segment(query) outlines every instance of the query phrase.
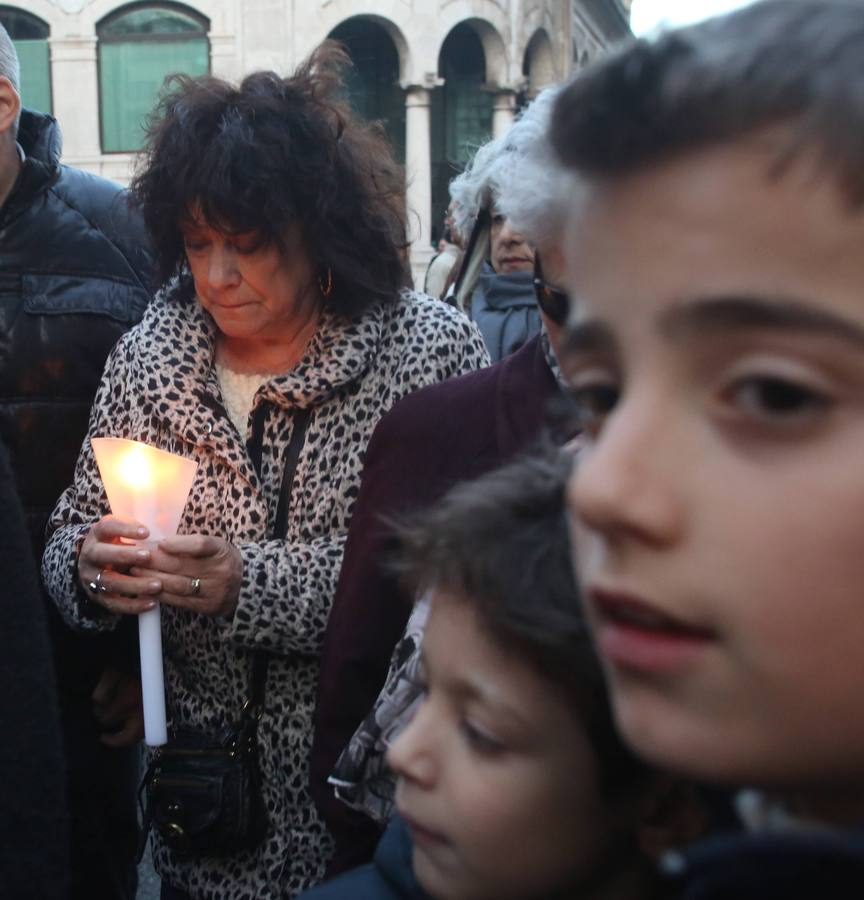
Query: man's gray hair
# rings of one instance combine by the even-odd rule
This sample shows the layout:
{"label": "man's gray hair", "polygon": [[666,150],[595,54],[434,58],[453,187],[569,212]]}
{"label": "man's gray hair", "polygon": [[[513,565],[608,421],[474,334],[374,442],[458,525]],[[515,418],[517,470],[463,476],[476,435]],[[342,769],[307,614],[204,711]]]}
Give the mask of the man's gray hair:
{"label": "man's gray hair", "polygon": [[547,88],[525,109],[506,133],[482,146],[464,172],[451,182],[450,195],[454,202],[453,219],[456,228],[465,240],[480,209],[495,209],[509,219],[513,227],[532,245],[545,244],[552,240],[563,223],[567,209],[561,198],[562,169],[547,139],[547,133],[553,107],[562,87],[557,85]]}
{"label": "man's gray hair", "polygon": [[8,33],[2,24],[0,24],[0,76],[4,76],[8,78],[16,92],[20,93],[20,66],[17,52]]}

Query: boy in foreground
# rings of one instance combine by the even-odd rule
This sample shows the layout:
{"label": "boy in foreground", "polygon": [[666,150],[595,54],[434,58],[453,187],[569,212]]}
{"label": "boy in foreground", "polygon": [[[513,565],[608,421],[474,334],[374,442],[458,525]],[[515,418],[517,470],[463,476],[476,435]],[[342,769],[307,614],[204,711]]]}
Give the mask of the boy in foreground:
{"label": "boy in foreground", "polygon": [[586,632],[573,581],[564,516],[564,486],[570,459],[521,461],[452,490],[438,507],[401,533],[408,582],[432,604],[421,647],[425,696],[413,720],[389,748],[388,761],[398,777],[397,814],[378,847],[374,862],[305,894],[311,900],[427,898],[438,900],[537,900],[554,897],[599,900],[646,900],[664,896],[653,864],[658,854],[690,837],[703,825],[702,808],[688,787],[637,761],[621,743],[612,723],[601,672]]}
{"label": "boy in foreground", "polygon": [[[702,780],[759,789],[747,799],[745,819],[763,834],[698,854],[692,897],[861,897],[864,874],[862,842],[848,827],[864,822],[864,443],[864,8],[860,3],[824,0],[773,0],[624,50],[577,79],[558,100],[551,141],[573,178],[567,285],[576,303],[562,361],[587,438],[568,490],[577,566],[588,617],[610,684],[617,721],[630,745],[646,759]],[[858,884],[844,895],[851,872]]]}

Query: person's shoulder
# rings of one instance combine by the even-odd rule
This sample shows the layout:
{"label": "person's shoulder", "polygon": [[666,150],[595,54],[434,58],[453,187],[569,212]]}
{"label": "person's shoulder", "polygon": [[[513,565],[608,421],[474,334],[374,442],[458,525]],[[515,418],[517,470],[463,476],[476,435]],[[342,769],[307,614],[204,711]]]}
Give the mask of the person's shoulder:
{"label": "person's shoulder", "polygon": [[133,354],[144,349],[154,342],[163,341],[169,338],[175,322],[183,322],[190,317],[189,305],[178,298],[178,294],[174,285],[170,285],[158,291],[147,306],[141,319],[121,336],[115,349],[123,348],[128,353]]}
{"label": "person's shoulder", "polygon": [[119,184],[94,173],[66,165],[61,165],[58,179],[53,184],[53,191],[76,208],[85,211],[95,212],[114,209],[119,204],[125,209],[126,205],[123,199],[126,190]]}
{"label": "person's shoulder", "polygon": [[401,895],[394,892],[387,880],[383,877],[373,864],[367,864],[342,875],[301,894],[297,900],[399,900]]}
{"label": "person's shoulder", "polygon": [[419,361],[425,369],[430,365],[447,373],[435,380],[459,374],[458,365],[455,370],[452,365],[454,361],[463,366],[461,372],[489,365],[488,354],[477,326],[460,310],[443,301],[413,290],[404,289],[394,303],[388,305],[384,314],[384,342],[397,350],[397,357],[400,365],[416,366]]}
{"label": "person's shoulder", "polygon": [[472,326],[470,319],[460,310],[446,302],[416,290],[406,288],[401,291],[397,299],[389,308],[387,312],[392,322],[399,322],[405,327],[422,327],[426,326],[446,331],[470,333]]}
{"label": "person's shoulder", "polygon": [[421,887],[413,871],[412,860],[412,843],[404,823],[396,815],[389,823],[376,849],[373,862],[358,868],[300,895],[299,900],[431,900]]}
{"label": "person's shoulder", "polygon": [[96,174],[72,167],[63,165],[58,178],[52,186],[52,192],[70,208],[76,211],[107,238],[113,241],[134,239],[143,243],[146,239],[146,231],[140,214],[130,204],[128,191],[119,184]]}
{"label": "person's shoulder", "polygon": [[415,440],[423,442],[432,434],[440,436],[450,430],[446,425],[451,422],[454,427],[472,429],[492,415],[503,372],[500,363],[419,388],[403,397],[383,416],[376,429],[378,441],[387,441],[389,437],[396,436],[400,444]]}
{"label": "person's shoulder", "polygon": [[60,167],[59,181],[82,188],[88,188],[98,192],[103,192],[105,195],[124,192],[125,188],[118,182],[90,171],[63,163]]}
{"label": "person's shoulder", "polygon": [[864,834],[859,830],[812,830],[802,827],[801,830],[733,833],[711,836],[690,846],[681,854],[673,854],[665,867],[669,876],[673,895],[684,900],[725,900],[729,898],[757,897],[761,900],[812,900],[817,897],[829,897],[833,900],[852,900],[861,896],[861,886],[864,881]]}

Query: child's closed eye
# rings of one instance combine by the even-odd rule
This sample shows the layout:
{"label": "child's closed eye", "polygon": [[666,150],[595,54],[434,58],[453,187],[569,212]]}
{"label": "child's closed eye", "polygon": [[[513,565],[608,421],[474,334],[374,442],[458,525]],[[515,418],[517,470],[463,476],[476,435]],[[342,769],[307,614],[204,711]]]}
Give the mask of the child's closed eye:
{"label": "child's closed eye", "polygon": [[496,755],[504,752],[507,748],[501,741],[469,720],[463,718],[460,722],[460,731],[472,750],[484,755]]}

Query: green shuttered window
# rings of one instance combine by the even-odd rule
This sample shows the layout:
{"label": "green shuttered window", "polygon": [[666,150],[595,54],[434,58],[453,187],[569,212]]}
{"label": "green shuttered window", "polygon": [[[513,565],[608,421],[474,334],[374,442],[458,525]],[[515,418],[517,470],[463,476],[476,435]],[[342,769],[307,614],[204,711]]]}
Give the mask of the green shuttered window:
{"label": "green shuttered window", "polygon": [[209,72],[208,23],[195,14],[166,6],[148,6],[115,13],[97,27],[98,47],[102,148],[104,152],[131,152],[139,150],[143,143],[146,118],[154,107],[166,77],[177,72],[195,76]]}
{"label": "green shuttered window", "polygon": [[46,113],[52,113],[50,58],[48,39],[49,35],[48,25],[32,15],[12,7],[0,6],[0,21],[10,36],[18,54],[20,65],[20,88],[22,104],[29,109]]}

